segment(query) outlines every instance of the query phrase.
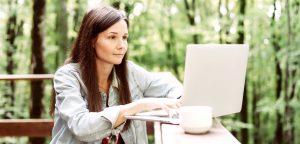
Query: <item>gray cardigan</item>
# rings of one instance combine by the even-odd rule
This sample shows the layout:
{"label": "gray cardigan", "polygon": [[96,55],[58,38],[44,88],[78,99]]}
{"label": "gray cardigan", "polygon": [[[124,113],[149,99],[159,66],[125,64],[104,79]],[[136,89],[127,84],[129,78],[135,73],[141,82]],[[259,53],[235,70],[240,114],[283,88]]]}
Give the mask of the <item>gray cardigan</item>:
{"label": "gray cardigan", "polygon": [[[87,143],[92,144],[101,143],[102,139],[111,135],[118,135],[120,132],[123,139],[126,144],[148,144],[145,121],[133,120],[128,130],[121,132],[124,125],[124,123],[116,128],[112,127],[118,116],[120,108],[118,98],[119,96],[117,92],[118,88],[118,83],[114,72],[112,84],[109,89],[109,107],[106,107],[105,103],[106,99],[106,95],[101,92],[102,100],[102,107],[103,111],[99,112],[91,112],[87,109],[86,88],[81,78],[78,64],[74,63],[65,65],[56,71],[54,78],[54,87],[56,94],[56,99],[54,117],[54,126],[52,132],[52,138],[51,143],[56,144],[72,144]],[[173,76],[169,73],[151,73],[132,62],[128,61],[128,79],[131,96],[133,101],[147,97],[161,97],[176,98],[182,95],[183,92],[181,83]]]}

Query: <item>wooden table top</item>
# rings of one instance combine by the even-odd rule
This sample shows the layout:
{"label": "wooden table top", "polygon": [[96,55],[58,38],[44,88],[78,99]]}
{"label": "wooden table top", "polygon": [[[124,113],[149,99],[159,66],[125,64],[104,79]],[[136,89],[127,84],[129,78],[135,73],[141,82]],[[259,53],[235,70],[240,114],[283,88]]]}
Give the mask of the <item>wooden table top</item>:
{"label": "wooden table top", "polygon": [[225,127],[224,128],[220,122],[215,120],[213,126],[209,131],[208,133],[204,134],[192,135],[194,134],[188,134],[184,133],[183,129],[178,125],[164,124],[161,125],[161,136],[162,144],[212,144],[240,144],[240,143]]}

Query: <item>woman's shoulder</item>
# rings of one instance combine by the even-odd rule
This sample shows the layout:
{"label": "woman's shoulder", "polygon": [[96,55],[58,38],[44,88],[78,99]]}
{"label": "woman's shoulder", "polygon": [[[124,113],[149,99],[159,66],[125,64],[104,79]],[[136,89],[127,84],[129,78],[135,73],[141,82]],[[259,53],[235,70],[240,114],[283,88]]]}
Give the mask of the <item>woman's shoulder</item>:
{"label": "woman's shoulder", "polygon": [[150,75],[150,72],[149,72],[144,68],[143,67],[138,65],[131,61],[127,61],[128,72],[129,80],[132,80],[133,82],[142,83],[146,82],[146,83],[150,80],[152,79],[152,75]]}
{"label": "woman's shoulder", "polygon": [[137,66],[136,65],[133,61],[127,60],[126,63],[127,61],[127,67],[129,68]]}
{"label": "woman's shoulder", "polygon": [[132,61],[127,60],[127,64],[128,72],[133,73],[141,73],[139,72],[143,73],[146,72],[146,69],[145,69],[139,65],[135,63]]}
{"label": "woman's shoulder", "polygon": [[59,67],[55,73],[55,75],[62,73],[66,74],[70,74],[76,72],[74,73],[79,73],[79,64],[77,63],[69,63],[64,65],[60,67]]}

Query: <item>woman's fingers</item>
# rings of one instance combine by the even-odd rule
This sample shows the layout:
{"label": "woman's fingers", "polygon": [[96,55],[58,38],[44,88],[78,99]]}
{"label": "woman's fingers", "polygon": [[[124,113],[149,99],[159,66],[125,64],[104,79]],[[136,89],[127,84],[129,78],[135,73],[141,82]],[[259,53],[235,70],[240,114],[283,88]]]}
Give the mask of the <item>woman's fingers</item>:
{"label": "woman's fingers", "polygon": [[181,104],[180,105],[180,100],[178,99],[159,98],[145,98],[140,100],[142,101],[140,102],[145,103],[145,110],[162,109],[167,110],[165,111],[169,111],[171,109],[177,109],[179,108]]}
{"label": "woman's fingers", "polygon": [[164,103],[170,108],[175,109],[179,108],[181,105],[180,100],[178,99],[164,99]]}

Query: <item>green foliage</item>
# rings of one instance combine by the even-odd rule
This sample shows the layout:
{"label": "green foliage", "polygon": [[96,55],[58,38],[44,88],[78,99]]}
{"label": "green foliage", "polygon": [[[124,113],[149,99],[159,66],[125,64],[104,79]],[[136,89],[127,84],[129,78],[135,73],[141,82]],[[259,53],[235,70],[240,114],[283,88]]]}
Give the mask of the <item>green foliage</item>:
{"label": "green foliage", "polygon": [[155,142],[155,137],[152,135],[148,135],[148,144],[154,144]]}

